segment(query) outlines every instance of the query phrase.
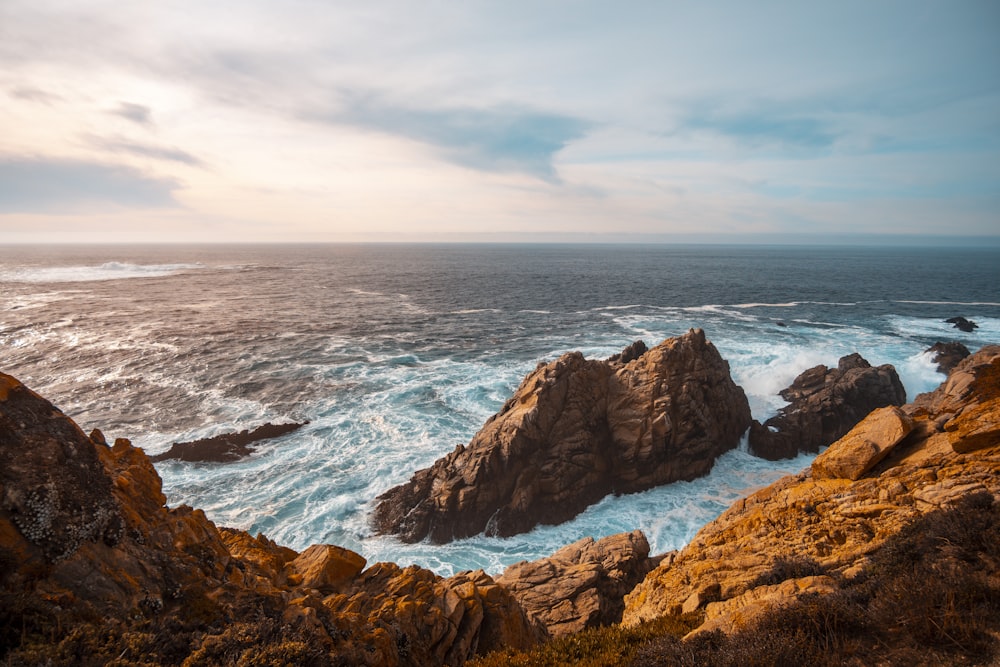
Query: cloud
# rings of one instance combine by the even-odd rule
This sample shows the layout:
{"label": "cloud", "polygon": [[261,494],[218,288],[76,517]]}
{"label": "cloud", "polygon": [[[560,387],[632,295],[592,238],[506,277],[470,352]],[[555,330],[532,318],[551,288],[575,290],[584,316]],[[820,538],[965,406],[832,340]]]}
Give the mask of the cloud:
{"label": "cloud", "polygon": [[784,148],[820,150],[830,148],[839,137],[827,122],[808,116],[787,116],[765,113],[743,113],[739,114],[698,115],[688,118],[684,124],[687,129],[711,131],[727,136],[741,143],[752,147],[767,146],[779,146]]}
{"label": "cloud", "polygon": [[205,164],[200,159],[188,152],[175,148],[168,148],[139,143],[120,139],[106,139],[98,137],[92,137],[89,142],[97,147],[114,152],[121,152],[157,160],[175,162],[197,167],[201,167]]}
{"label": "cloud", "polygon": [[108,112],[110,113],[125,118],[137,124],[144,126],[151,126],[153,122],[150,108],[146,106],[122,101],[118,107]]}
{"label": "cloud", "polygon": [[414,109],[388,104],[372,99],[355,101],[345,109],[320,116],[321,121],[346,124],[404,137],[436,147],[448,161],[480,171],[525,173],[552,182],[559,180],[553,165],[554,155],[572,141],[584,136],[590,124],[580,118],[503,106],[485,109],[466,108]]}
{"label": "cloud", "polygon": [[179,206],[172,193],[179,186],[176,182],[147,176],[136,170],[123,166],[72,160],[29,158],[0,158],[0,213],[73,213],[103,211],[119,208],[166,208]]}
{"label": "cloud", "polygon": [[60,96],[32,86],[20,86],[10,91],[10,95],[14,98],[43,104],[50,105],[61,100]]}

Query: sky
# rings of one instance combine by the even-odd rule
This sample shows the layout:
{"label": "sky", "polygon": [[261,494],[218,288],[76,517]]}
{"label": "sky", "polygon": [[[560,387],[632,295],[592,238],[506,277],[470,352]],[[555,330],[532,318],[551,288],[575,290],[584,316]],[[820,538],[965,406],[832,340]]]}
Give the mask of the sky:
{"label": "sky", "polygon": [[772,239],[805,235],[864,235],[893,239],[922,235],[1000,239],[1000,2],[993,0],[692,1],[602,2],[559,0],[345,2],[340,0],[0,0],[0,242],[335,242],[339,241]]}

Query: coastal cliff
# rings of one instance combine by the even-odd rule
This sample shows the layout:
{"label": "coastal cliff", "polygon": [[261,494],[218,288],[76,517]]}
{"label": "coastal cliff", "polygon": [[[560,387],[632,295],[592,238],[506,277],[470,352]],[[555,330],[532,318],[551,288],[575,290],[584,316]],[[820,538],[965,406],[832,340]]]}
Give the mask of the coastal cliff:
{"label": "coastal cliff", "polygon": [[[817,457],[811,466],[737,502],[679,551],[651,557],[645,537],[637,531],[599,540],[584,539],[535,562],[515,564],[497,578],[478,570],[444,578],[420,567],[368,562],[360,555],[336,545],[314,545],[299,553],[261,536],[217,526],[198,509],[166,506],[159,477],[146,454],[121,437],[109,447],[100,431],[87,435],[58,409],[11,376],[0,374],[0,659],[11,665],[281,665],[459,665],[480,655],[479,664],[737,664],[781,664],[782,656],[799,664],[987,664],[996,654],[1000,610],[1000,347],[991,345],[960,362],[940,388],[906,405],[875,410]],[[609,363],[618,379],[625,375],[641,386],[658,357],[637,347]],[[630,423],[639,434],[654,427],[639,413]],[[922,600],[916,611],[906,606],[915,594]],[[557,651],[550,661],[531,651]],[[546,378],[544,364],[529,379]],[[513,398],[501,415],[518,408]]]}
{"label": "coastal cliff", "polygon": [[417,541],[427,537],[438,543],[477,534],[508,536],[524,532],[539,524],[556,524],[568,520],[607,494],[636,492],[673,481],[694,479],[708,473],[717,457],[737,444],[750,423],[750,411],[744,392],[732,380],[728,366],[700,328],[667,340],[649,350],[640,341],[607,361],[587,360],[579,352],[566,354],[528,374],[514,394],[466,446],[460,446],[429,468],[416,472],[408,483],[395,487],[381,496],[372,522],[380,532],[398,535],[403,541]]}

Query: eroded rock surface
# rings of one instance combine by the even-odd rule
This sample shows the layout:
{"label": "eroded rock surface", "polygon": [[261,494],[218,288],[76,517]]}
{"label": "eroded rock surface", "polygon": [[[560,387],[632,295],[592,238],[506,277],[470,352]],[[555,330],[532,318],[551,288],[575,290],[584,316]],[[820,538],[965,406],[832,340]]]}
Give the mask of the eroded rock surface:
{"label": "eroded rock surface", "polygon": [[873,367],[857,353],[840,358],[836,370],[820,365],[807,370],[800,374],[791,385],[779,394],[791,403],[763,424],[754,421],[750,429],[749,443],[751,451],[757,455],[772,460],[794,457],[801,452],[817,452],[843,436],[874,409],[891,405],[902,405],[906,399],[905,391],[894,368],[889,364]]}
{"label": "eroded rock surface", "polygon": [[751,417],[744,392],[732,382],[728,366],[701,330],[693,330],[647,350],[634,344],[610,361],[587,360],[577,351],[538,367],[524,379],[512,398],[491,418],[467,446],[460,446],[429,468],[417,472],[408,483],[393,488],[380,497],[372,522],[379,532],[396,534],[406,542],[428,538],[439,543],[484,532],[501,537],[524,532],[539,524],[556,524],[568,520],[607,494],[635,492],[677,480],[689,480],[707,474],[717,456],[736,446]]}
{"label": "eroded rock surface", "polygon": [[589,537],[562,548],[548,557],[534,561],[517,563],[507,568],[497,583],[508,589],[529,615],[538,620],[553,637],[578,632],[586,628],[608,625],[619,622],[624,608],[624,597],[659,561],[649,558],[649,544],[642,532],[636,531],[614,535],[596,541]]}
{"label": "eroded rock surface", "polygon": [[[961,362],[937,391],[919,396],[899,412],[890,407],[859,428],[857,432],[832,444],[824,455],[826,462],[859,460],[850,451],[859,440],[869,442],[886,457],[872,465],[870,461],[838,468],[835,474],[817,474],[823,459],[798,475],[788,476],[734,504],[716,520],[705,526],[686,547],[660,564],[627,596],[623,622],[628,624],[705,607],[711,628],[733,631],[768,608],[789,602],[805,592],[826,592],[838,577],[848,579],[861,570],[884,541],[924,513],[954,504],[975,494],[986,493],[1000,499],[1000,346],[988,346]],[[699,598],[701,591],[713,592]]]}

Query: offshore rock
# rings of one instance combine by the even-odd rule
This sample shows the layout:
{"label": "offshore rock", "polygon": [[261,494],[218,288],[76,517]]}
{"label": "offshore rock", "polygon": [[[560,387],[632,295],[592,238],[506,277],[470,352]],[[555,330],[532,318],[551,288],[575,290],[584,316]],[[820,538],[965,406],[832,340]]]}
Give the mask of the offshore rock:
{"label": "offshore rock", "polygon": [[970,355],[970,352],[966,346],[959,342],[937,342],[924,352],[931,354],[931,362],[937,364],[937,371],[940,373],[949,374],[960,361]]}
{"label": "offshore rock", "polygon": [[844,435],[874,409],[891,405],[902,405],[906,399],[905,391],[894,368],[887,364],[874,368],[856,352],[841,358],[836,369],[820,365],[809,369],[800,374],[791,385],[779,394],[791,403],[763,424],[754,421],[750,429],[749,446],[755,455],[772,460],[791,458],[802,452],[818,452]]}
{"label": "offshore rock", "polygon": [[190,462],[231,462],[249,455],[255,450],[247,445],[259,441],[278,437],[294,431],[309,423],[301,423],[276,424],[267,423],[252,430],[244,430],[189,442],[174,443],[167,452],[149,458],[154,462],[174,459]]}
{"label": "offshore rock", "polygon": [[[676,615],[691,607],[704,607],[709,622],[698,630],[736,631],[771,607],[786,604],[804,594],[829,592],[862,571],[885,542],[921,515],[983,493],[1000,498],[1000,346],[989,346],[961,362],[937,391],[921,395],[898,411],[890,407],[869,419],[893,427],[871,428],[867,420],[859,429],[878,450],[890,450],[882,461],[836,474],[817,474],[824,466],[819,457],[812,468],[782,479],[736,503],[714,521],[704,527],[687,546],[671,558],[663,561],[627,596],[623,624],[632,625],[666,615]],[[826,461],[855,458],[842,450],[853,447],[851,435],[832,444],[824,455]],[[718,594],[698,599],[691,596],[714,587]],[[909,420],[913,428],[898,441]]]}
{"label": "offshore rock", "polygon": [[230,664],[460,665],[477,654],[501,647],[528,648],[547,635],[521,608],[511,594],[482,572],[460,574],[447,579],[417,567],[402,569],[390,564],[367,565],[360,555],[333,545],[315,545],[299,554],[260,535],[253,537],[243,531],[217,528],[199,509],[166,507],[159,476],[146,454],[121,437],[109,448],[102,434],[88,437],[67,416],[9,375],[0,376],[0,663],[18,665],[53,664],[147,664],[188,666]]}
{"label": "offshore rock", "polygon": [[636,531],[610,536],[597,541],[589,537],[562,548],[547,558],[510,565],[496,582],[509,590],[525,611],[547,629],[551,636],[571,634],[587,628],[609,625],[620,621],[624,607],[624,596],[660,561],[649,558],[649,544],[642,532]]}
{"label": "offshore rock", "polygon": [[954,324],[954,327],[964,332],[971,333],[979,326],[976,323],[960,316],[956,316],[945,320],[946,323]]}
{"label": "offshore rock", "polygon": [[540,365],[524,379],[515,393],[466,446],[459,446],[431,467],[417,472],[408,483],[395,487],[379,497],[372,523],[379,532],[395,534],[411,543],[427,537],[439,543],[477,534],[507,536],[524,532],[539,524],[557,524],[569,519],[607,494],[636,492],[673,481],[694,479],[707,473],[719,455],[735,447],[750,421],[749,407],[743,391],[731,380],[728,365],[700,329],[665,341],[648,351],[634,343],[613,361],[586,360],[578,351]]}

